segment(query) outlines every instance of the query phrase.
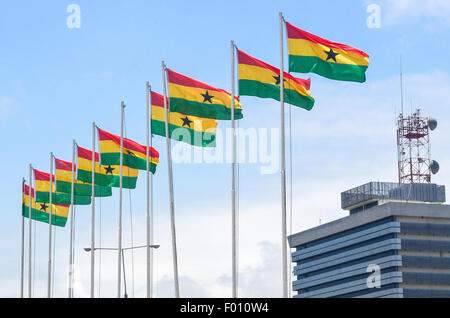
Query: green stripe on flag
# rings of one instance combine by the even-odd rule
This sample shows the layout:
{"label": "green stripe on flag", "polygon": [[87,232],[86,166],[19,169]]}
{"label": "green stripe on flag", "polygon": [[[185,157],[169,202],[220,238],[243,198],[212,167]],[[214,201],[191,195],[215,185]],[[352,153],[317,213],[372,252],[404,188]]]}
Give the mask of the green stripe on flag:
{"label": "green stripe on flag", "polygon": [[[274,85],[252,80],[245,80],[241,79],[239,82],[239,92],[241,96],[254,96],[264,98],[271,98],[280,101],[280,87]],[[300,94],[294,90],[290,89],[285,89],[284,94],[285,102],[302,108],[307,110],[311,110],[313,108],[315,100],[309,96],[305,96]]]}
{"label": "green stripe on flag", "polygon": [[[96,185],[99,185],[109,187],[113,187],[120,188],[120,176],[99,174],[97,172],[95,175],[95,181]],[[128,189],[136,189],[137,177],[131,177],[123,176],[123,188]],[[90,171],[86,171],[78,168],[77,176],[77,180],[85,182],[90,182],[86,180],[92,180],[91,173]]]}
{"label": "green stripe on flag", "polygon": [[[141,170],[147,170],[147,161],[142,158],[124,153],[123,156],[123,166],[126,166],[130,168]],[[101,165],[120,165],[120,153],[101,153]],[[150,171],[154,174],[156,171],[156,165],[150,162]]]}
{"label": "green stripe on flag", "polygon": [[290,72],[308,73],[312,72],[327,78],[335,80],[359,82],[362,83],[366,81],[365,73],[368,67],[367,66],[343,64],[327,62],[317,57],[289,55],[289,68]]}
{"label": "green stripe on flag", "polygon": [[[49,223],[49,213],[47,213],[34,209],[32,209],[31,216],[32,214],[32,219],[38,221],[38,222]],[[54,225],[60,227],[65,227],[67,220],[67,218],[59,216],[53,214],[52,217],[52,225]],[[27,218],[29,218],[29,207],[24,204],[22,204],[22,215]]]}
{"label": "green stripe on flag", "polygon": [[[231,120],[231,109],[230,109],[223,105],[209,104],[191,101],[179,98],[170,98],[170,109],[171,111],[193,116],[223,120]],[[235,119],[238,120],[243,118],[242,109],[235,108]]]}
{"label": "green stripe on flag", "polygon": [[[80,184],[74,183],[74,194],[80,196],[92,196],[92,188],[91,184]],[[71,189],[72,185],[71,182],[60,181],[56,181],[56,191],[62,193],[71,194]],[[112,196],[112,189],[109,187],[95,186],[95,197],[107,197]]]}
{"label": "green stripe on flag", "polygon": [[[216,137],[214,133],[196,131],[196,130],[169,124],[169,133],[172,139],[192,145],[196,146],[205,147],[216,147]],[[151,126],[152,134],[166,137],[165,122],[156,120],[152,120]]]}
{"label": "green stripe on flag", "polygon": [[[53,204],[70,205],[71,203],[71,196],[70,194],[62,193],[53,193],[52,196],[52,202]],[[50,193],[48,192],[44,192],[36,191],[36,202],[43,203],[49,203],[50,201]],[[74,205],[90,205],[91,203],[91,197],[87,196],[76,196],[78,195],[74,196]]]}

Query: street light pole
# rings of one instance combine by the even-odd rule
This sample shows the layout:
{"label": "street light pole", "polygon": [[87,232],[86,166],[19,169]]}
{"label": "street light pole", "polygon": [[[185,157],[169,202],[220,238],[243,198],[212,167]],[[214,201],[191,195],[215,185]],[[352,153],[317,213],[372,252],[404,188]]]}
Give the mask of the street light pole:
{"label": "street light pole", "polygon": [[[126,278],[124,254],[124,250],[130,250],[144,248],[150,248],[157,249],[161,246],[159,245],[145,245],[141,246],[134,246],[126,248],[121,248],[121,255],[123,268],[124,286],[124,298],[128,298],[126,283]],[[93,250],[105,250],[116,251],[119,249],[117,248],[112,248],[90,247],[86,247],[83,249],[87,252],[91,252]]]}

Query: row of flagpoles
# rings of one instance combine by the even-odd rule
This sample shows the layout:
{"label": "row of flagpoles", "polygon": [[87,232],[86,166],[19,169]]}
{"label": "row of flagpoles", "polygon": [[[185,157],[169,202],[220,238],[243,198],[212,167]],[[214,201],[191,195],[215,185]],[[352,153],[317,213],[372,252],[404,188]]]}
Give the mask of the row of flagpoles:
{"label": "row of flagpoles", "polygon": [[[280,90],[280,96],[269,96],[265,93],[251,92],[244,95],[278,99],[280,103],[281,201],[282,294],[285,298],[289,296],[288,276],[289,271],[287,239],[285,125],[285,89],[286,81],[290,91],[296,92],[301,101],[294,102],[290,95],[286,102],[310,110],[314,103],[314,99],[310,94],[309,88],[310,82],[292,77],[284,71],[284,27],[288,27],[288,39],[296,42],[297,47],[289,52],[290,59],[294,56],[303,62],[290,63],[289,70],[305,73],[312,72],[334,80],[365,82],[365,72],[368,66],[368,54],[352,47],[323,39],[289,25],[280,12],[279,16],[280,46],[280,68],[277,69],[238,50],[235,43],[231,40],[231,89],[230,93],[186,77],[171,70],[162,62],[163,97],[167,162],[168,166],[169,203],[175,298],[180,297],[175,216],[175,208],[171,146],[171,114],[178,113],[186,117],[183,121],[183,128],[186,123],[190,129],[190,117],[202,115],[200,119],[230,120],[232,140],[231,147],[231,197],[232,289],[231,293],[233,298],[238,297],[238,224],[236,188],[236,132],[235,121],[242,118],[240,102],[235,93],[236,51],[238,52],[239,70],[241,65],[240,57],[245,55],[255,65],[274,74],[275,84],[271,83],[271,88]],[[152,92],[150,84],[146,82],[146,185],[147,189],[146,196],[146,297],[153,297],[153,220],[152,197],[153,181],[151,165],[153,165],[152,130]],[[142,166],[136,167],[130,165],[128,156],[132,154],[128,148],[133,141],[124,138],[124,123],[125,103],[121,102],[121,109],[119,199],[119,214],[117,260],[117,297],[121,298],[122,252],[122,210],[124,166],[144,170]],[[90,295],[94,298],[95,266],[95,230],[96,156],[96,134],[105,134],[93,122],[91,189],[91,252]],[[199,109],[190,109],[190,100],[180,106],[179,101],[175,102],[170,90],[175,76],[179,84],[188,82],[181,89],[191,90],[207,87],[219,98],[219,107],[225,106],[226,114],[211,101],[213,97],[206,88],[206,94],[199,94],[205,98]],[[73,268],[74,262],[73,249],[74,227],[75,181],[79,166],[75,164],[77,145],[74,140],[73,144],[72,171],[70,201],[71,205],[70,226],[69,278],[68,297],[73,297]],[[53,167],[54,157],[52,152],[50,156],[49,193],[49,244],[47,297],[51,296],[53,194]],[[31,283],[32,275],[31,252],[32,241],[31,232],[32,226],[33,168],[30,164],[28,213],[29,219],[29,246],[28,293],[31,298]],[[24,281],[25,215],[23,215],[22,230],[21,297],[24,297]],[[101,140],[98,160],[100,169],[104,160]],[[259,84],[268,84],[254,76],[251,80]],[[127,157],[124,159],[124,142],[126,142]],[[228,94],[231,98],[229,108],[227,102]],[[212,107],[205,111],[205,106]],[[166,85],[169,81],[169,91]],[[241,96],[241,86],[238,95]]]}

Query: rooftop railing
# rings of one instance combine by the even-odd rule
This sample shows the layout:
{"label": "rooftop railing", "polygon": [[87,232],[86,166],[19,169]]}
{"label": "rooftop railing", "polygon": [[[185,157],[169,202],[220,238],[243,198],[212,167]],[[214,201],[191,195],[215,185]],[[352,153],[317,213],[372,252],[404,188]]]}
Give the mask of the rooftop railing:
{"label": "rooftop railing", "polygon": [[432,203],[444,203],[446,199],[445,196],[445,186],[442,186],[434,184],[405,184],[382,182],[371,182],[369,183],[341,193],[341,203],[342,209],[346,210],[351,207],[362,204],[366,202],[384,200],[417,201]]}

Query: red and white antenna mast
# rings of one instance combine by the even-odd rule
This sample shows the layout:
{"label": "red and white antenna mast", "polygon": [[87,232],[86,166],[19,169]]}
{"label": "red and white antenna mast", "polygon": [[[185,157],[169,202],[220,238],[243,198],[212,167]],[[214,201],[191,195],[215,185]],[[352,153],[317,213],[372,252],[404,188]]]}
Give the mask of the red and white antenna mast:
{"label": "red and white antenna mast", "polygon": [[439,167],[438,163],[430,159],[430,132],[437,128],[437,121],[432,118],[426,118],[421,116],[421,110],[417,109],[412,115],[405,117],[401,112],[398,118],[397,127],[398,165],[399,183],[431,183],[431,175],[435,174],[439,171]]}

